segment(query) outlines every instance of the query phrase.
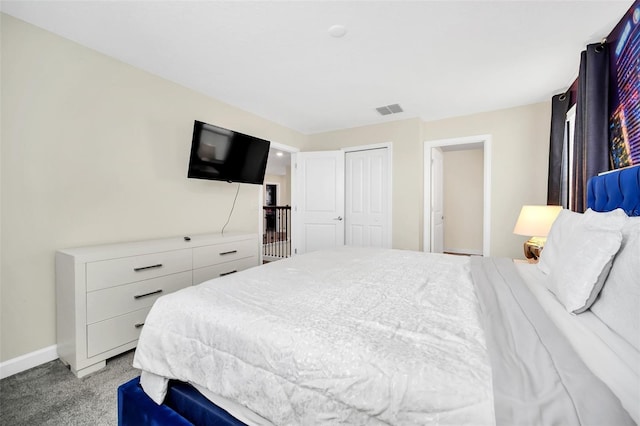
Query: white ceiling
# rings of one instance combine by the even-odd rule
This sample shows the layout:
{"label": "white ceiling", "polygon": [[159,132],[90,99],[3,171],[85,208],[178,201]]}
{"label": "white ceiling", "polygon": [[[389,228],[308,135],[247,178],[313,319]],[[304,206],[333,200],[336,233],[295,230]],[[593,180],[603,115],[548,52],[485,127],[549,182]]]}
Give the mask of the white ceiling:
{"label": "white ceiling", "polygon": [[[306,134],[414,117],[428,121],[544,101],[568,87],[577,74],[580,50],[607,35],[630,6],[632,0],[576,1],[295,1],[1,1],[2,11],[137,67]],[[406,112],[382,118],[374,108],[399,102]],[[348,33],[342,38],[332,38],[327,31],[334,24],[346,25]]]}

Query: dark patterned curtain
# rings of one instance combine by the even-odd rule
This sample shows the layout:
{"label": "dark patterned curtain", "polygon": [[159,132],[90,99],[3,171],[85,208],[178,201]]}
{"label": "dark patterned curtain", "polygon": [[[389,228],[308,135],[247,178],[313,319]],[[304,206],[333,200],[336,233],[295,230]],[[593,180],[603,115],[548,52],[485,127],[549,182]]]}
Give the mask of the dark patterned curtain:
{"label": "dark patterned curtain", "polygon": [[559,205],[568,208],[568,192],[569,188],[568,171],[568,151],[567,140],[565,132],[566,128],[566,118],[570,103],[570,93],[568,92],[563,94],[552,96],[552,108],[548,176],[547,205]]}
{"label": "dark patterned curtain", "polygon": [[588,47],[581,55],[578,83],[575,137],[574,142],[574,149],[572,197],[571,211],[584,212],[586,208],[586,183],[589,178],[609,169],[610,162],[608,144],[609,94],[609,47],[605,42],[586,46]]}

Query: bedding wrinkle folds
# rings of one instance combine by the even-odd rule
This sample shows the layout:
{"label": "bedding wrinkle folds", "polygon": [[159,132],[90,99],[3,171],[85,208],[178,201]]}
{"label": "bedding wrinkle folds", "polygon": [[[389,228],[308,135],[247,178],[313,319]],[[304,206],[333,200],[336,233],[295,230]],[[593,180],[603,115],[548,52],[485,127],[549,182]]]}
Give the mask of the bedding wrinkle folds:
{"label": "bedding wrinkle folds", "polygon": [[631,425],[635,424],[618,399],[605,384],[596,377],[582,361],[566,338],[558,329],[526,286],[510,259],[472,258],[473,274],[478,292],[485,328],[487,346],[491,361],[497,425],[523,424],[594,425]]}
{"label": "bedding wrinkle folds", "polygon": [[277,425],[336,424],[372,425],[381,424],[489,424],[494,424],[491,371],[467,258],[396,250],[358,249],[346,247],[335,251],[318,252],[296,257],[294,262],[283,260],[204,283],[160,298],[148,316],[135,356],[134,365],[155,375],[195,383],[223,397],[235,400]]}

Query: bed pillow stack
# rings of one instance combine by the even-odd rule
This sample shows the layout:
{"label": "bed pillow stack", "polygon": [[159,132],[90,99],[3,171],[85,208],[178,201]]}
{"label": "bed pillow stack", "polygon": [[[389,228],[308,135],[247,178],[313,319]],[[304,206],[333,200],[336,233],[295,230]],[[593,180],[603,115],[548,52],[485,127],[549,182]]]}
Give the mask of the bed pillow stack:
{"label": "bed pillow stack", "polygon": [[638,327],[640,323],[640,217],[630,217],[622,229],[623,241],[621,247],[614,260],[611,270],[604,286],[598,298],[590,309],[604,323],[640,351],[640,332]]}
{"label": "bed pillow stack", "polygon": [[545,245],[538,262],[537,267],[544,273],[548,275],[558,262],[558,258],[561,252],[565,250],[565,246],[568,239],[581,224],[583,215],[566,209],[560,211],[551,228]]}
{"label": "bed pillow stack", "polygon": [[544,249],[537,267],[547,275],[547,286],[556,296],[569,312],[576,314],[586,311],[596,300],[610,272],[614,259],[623,242],[622,230],[629,219],[622,209],[618,209],[612,212],[600,213],[589,210],[584,214],[580,214],[566,210],[561,211],[551,229]]}

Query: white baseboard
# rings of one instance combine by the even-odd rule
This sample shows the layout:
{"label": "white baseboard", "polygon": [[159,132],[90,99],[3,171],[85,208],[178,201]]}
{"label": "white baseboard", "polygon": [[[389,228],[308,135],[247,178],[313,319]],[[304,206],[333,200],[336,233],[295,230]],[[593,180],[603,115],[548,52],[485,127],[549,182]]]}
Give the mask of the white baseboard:
{"label": "white baseboard", "polygon": [[474,249],[461,249],[445,248],[443,251],[447,253],[459,254],[464,255],[475,255],[482,256],[482,250]]}
{"label": "white baseboard", "polygon": [[0,380],[5,378],[58,358],[57,345],[53,345],[15,358],[14,358],[4,362],[0,363]]}

